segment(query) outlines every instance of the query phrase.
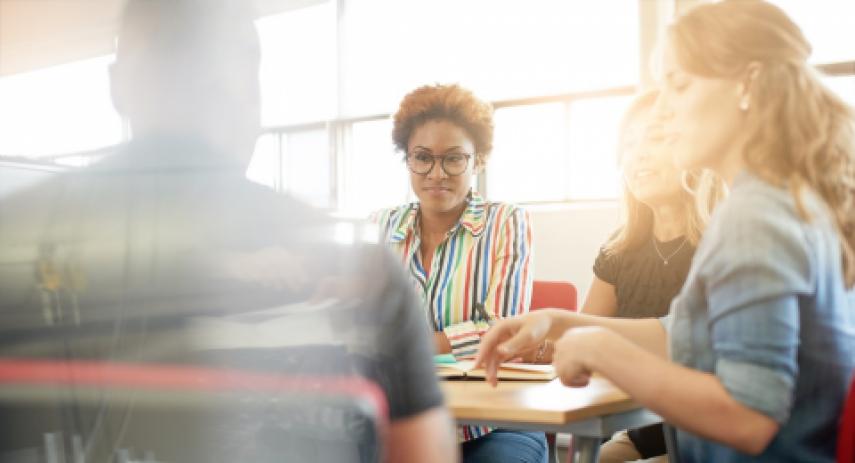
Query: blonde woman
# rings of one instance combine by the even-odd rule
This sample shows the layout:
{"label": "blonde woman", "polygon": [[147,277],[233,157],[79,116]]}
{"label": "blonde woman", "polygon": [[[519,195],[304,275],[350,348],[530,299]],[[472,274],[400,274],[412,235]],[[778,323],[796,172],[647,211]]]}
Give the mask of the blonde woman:
{"label": "blonde woman", "polygon": [[681,168],[710,168],[730,183],[729,197],[718,206],[698,246],[686,282],[665,319],[629,320],[552,311],[538,312],[500,323],[483,338],[478,360],[494,373],[497,363],[548,338],[557,339],[554,363],[564,384],[584,385],[592,371],[602,375],[677,428],[677,453],[683,462],[784,461],[834,461],[839,416],[855,363],[855,169],[855,117],[853,111],[823,85],[807,62],[811,48],[798,27],[778,8],[761,0],[728,0],[696,7],[671,26],[663,59],[663,85],[657,106]]}
{"label": "blonde woman", "polygon": [[[671,300],[676,296],[686,279],[694,252],[712,208],[724,191],[724,183],[708,172],[689,174],[674,165],[674,154],[665,141],[662,125],[650,120],[658,92],[651,90],[637,97],[628,109],[621,126],[619,145],[619,157],[624,181],[623,222],[620,228],[601,249],[593,267],[594,277],[582,309],[587,314],[628,318],[660,317],[668,313]],[[620,432],[601,448],[600,463],[621,462],[662,456],[666,453],[662,425],[654,425]]]}

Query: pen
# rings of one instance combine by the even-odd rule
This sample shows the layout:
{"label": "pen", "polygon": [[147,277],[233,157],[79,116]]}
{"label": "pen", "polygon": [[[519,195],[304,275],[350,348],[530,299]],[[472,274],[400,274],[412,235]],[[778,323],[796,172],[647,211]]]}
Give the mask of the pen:
{"label": "pen", "polygon": [[495,323],[495,321],[485,309],[483,304],[479,302],[474,304],[474,308],[477,313],[489,326],[493,326]]}

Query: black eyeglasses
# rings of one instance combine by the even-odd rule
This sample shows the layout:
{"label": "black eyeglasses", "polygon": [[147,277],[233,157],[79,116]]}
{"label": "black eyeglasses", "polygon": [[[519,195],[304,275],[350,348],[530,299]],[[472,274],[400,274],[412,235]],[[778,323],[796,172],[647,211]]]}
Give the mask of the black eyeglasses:
{"label": "black eyeglasses", "polygon": [[435,156],[425,153],[418,152],[408,154],[406,159],[407,165],[410,171],[418,175],[427,175],[434,167],[437,159],[440,159],[440,166],[445,173],[450,176],[457,176],[463,174],[466,170],[469,164],[469,160],[472,156],[471,154],[459,153],[452,153],[439,156]]}

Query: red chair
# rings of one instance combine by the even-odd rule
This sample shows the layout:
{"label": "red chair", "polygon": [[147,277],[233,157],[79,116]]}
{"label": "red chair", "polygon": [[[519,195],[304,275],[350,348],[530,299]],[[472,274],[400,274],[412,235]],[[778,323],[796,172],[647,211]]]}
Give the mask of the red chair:
{"label": "red chair", "polygon": [[855,462],[855,376],[853,378],[843,412],[839,427],[837,449],[837,459],[838,463],[851,463]]}
{"label": "red chair", "polygon": [[553,281],[534,281],[533,286],[530,310],[536,310],[544,308],[560,308],[575,311],[577,310],[577,291],[575,286],[571,282]]}
{"label": "red chair", "polygon": [[[559,308],[573,311],[577,311],[577,291],[574,285],[569,282],[555,281],[534,281],[530,309],[531,311],[547,308]],[[557,462],[556,441],[556,435],[553,433],[547,433],[547,441],[550,452],[550,461]],[[572,448],[572,439],[570,443],[570,448]]]}

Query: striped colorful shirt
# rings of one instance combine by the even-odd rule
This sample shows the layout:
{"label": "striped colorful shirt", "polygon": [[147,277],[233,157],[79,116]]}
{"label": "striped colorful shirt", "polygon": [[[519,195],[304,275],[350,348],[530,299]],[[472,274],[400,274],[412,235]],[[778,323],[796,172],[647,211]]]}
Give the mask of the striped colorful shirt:
{"label": "striped colorful shirt", "polygon": [[[516,206],[502,203],[486,202],[477,193],[471,192],[468,204],[458,223],[448,232],[446,240],[437,245],[428,275],[425,271],[420,259],[419,204],[415,202],[377,213],[374,217],[381,235],[380,239],[399,256],[423,304],[427,321],[435,331],[444,331],[452,347],[452,352],[458,359],[475,357],[480,339],[488,327],[487,318],[491,319],[508,317],[527,312],[530,304],[533,277],[532,270],[532,233],[527,212]],[[458,429],[458,435],[461,441],[477,438],[489,432],[489,427],[465,426]]]}

